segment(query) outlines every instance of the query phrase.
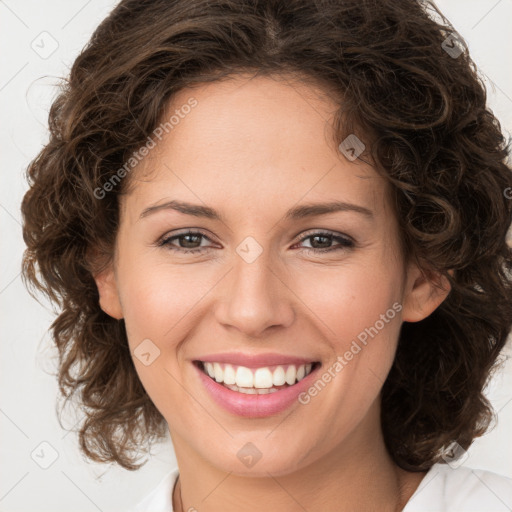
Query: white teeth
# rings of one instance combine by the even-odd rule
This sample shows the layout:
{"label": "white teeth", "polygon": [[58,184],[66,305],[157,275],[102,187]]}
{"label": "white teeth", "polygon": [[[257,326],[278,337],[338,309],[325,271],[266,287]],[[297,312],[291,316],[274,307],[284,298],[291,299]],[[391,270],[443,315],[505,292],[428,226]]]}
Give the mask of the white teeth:
{"label": "white teeth", "polygon": [[295,383],[296,379],[297,369],[293,366],[289,366],[285,374],[285,379],[287,384],[292,385]]}
{"label": "white teeth", "polygon": [[214,377],[217,382],[223,382],[223,372],[222,368],[219,363],[214,363],[213,368],[214,366]]}
{"label": "white teeth", "polygon": [[214,378],[215,375],[212,363],[207,362],[205,363],[204,363],[206,371],[211,378]]}
{"label": "white teeth", "polygon": [[236,373],[236,385],[239,387],[243,387],[252,388],[254,384],[254,377],[252,371],[248,368],[242,366],[238,366]]}
{"label": "white teeth", "polygon": [[231,365],[227,364],[226,364],[224,368],[224,381],[223,379],[224,384],[230,385],[234,385],[236,382],[236,376],[235,371]]}
{"label": "white teeth", "polygon": [[253,369],[241,366],[236,366],[229,364],[223,364],[216,362],[204,362],[204,368],[205,372],[218,383],[222,383],[227,387],[235,391],[246,392],[253,395],[253,390],[259,394],[264,394],[279,391],[273,386],[293,385],[307,376],[312,370],[313,365],[311,363],[300,365],[283,365],[275,366],[273,371],[268,367]]}
{"label": "white teeth", "polygon": [[274,387],[267,389],[244,388],[242,387],[240,388],[235,385],[226,385],[225,387],[229,388],[230,390],[235,391],[246,394],[270,394],[279,391],[278,389]]}
{"label": "white teeth", "polygon": [[285,384],[285,372],[283,367],[279,365],[274,371],[272,381],[273,379],[273,385],[276,386],[281,386]]}
{"label": "white teeth", "polygon": [[271,371],[267,368],[260,368],[255,371],[254,377],[254,388],[268,388],[272,387],[273,383],[273,379]]}

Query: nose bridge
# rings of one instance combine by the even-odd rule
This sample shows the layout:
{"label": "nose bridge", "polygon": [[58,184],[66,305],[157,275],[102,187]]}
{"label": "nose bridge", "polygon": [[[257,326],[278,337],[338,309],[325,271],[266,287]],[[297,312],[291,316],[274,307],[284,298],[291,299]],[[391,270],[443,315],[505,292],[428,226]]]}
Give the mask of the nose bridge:
{"label": "nose bridge", "polygon": [[257,337],[270,326],[288,326],[293,320],[293,310],[289,291],[278,276],[279,272],[275,261],[270,251],[264,249],[255,240],[249,237],[237,247],[233,260],[233,266],[228,275],[229,284],[225,292],[225,298],[217,309],[217,320],[225,326],[232,326],[252,337]]}

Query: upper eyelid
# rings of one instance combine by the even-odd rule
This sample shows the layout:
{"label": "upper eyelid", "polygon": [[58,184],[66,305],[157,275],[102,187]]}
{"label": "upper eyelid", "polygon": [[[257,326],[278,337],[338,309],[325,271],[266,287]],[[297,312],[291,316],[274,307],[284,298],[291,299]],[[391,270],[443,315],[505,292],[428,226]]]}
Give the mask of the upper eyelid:
{"label": "upper eyelid", "polygon": [[350,241],[355,242],[350,236],[344,233],[340,233],[332,230],[326,229],[313,229],[311,230],[306,230],[305,232],[301,232],[301,236],[299,240],[300,242],[305,238],[311,237],[311,236],[327,234],[334,237],[339,238],[345,238]]}

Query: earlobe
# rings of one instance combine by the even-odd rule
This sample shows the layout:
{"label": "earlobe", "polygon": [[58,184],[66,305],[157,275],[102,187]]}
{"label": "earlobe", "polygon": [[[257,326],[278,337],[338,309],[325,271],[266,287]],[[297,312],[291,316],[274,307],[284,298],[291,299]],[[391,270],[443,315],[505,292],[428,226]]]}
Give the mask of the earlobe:
{"label": "earlobe", "polygon": [[99,294],[99,304],[101,308],[105,313],[114,318],[119,320],[123,318],[123,314],[114,273],[112,266],[110,266],[99,274],[93,276],[97,286]]}
{"label": "earlobe", "polygon": [[[447,297],[451,289],[450,283],[447,278],[437,273],[429,278],[415,265],[408,274],[408,280],[404,294],[402,320],[409,322],[418,322],[428,317]],[[449,274],[453,276],[453,271],[450,269]]]}

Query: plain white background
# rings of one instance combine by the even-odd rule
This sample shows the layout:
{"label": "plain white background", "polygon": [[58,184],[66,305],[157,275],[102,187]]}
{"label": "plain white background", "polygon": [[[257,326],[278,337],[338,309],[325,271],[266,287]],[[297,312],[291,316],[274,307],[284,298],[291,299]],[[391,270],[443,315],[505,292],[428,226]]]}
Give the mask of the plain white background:
{"label": "plain white background", "polygon": [[[66,75],[73,61],[96,27],[117,2],[112,0],[0,0],[0,112],[0,156],[2,183],[0,192],[1,263],[0,267],[1,369],[0,429],[1,433],[0,512],[36,511],[122,511],[140,499],[176,464],[170,441],[154,447],[152,459],[138,472],[130,472],[114,466],[94,464],[86,461],[79,452],[75,434],[60,427],[55,414],[56,378],[52,376],[55,360],[48,329],[54,317],[50,307],[41,305],[29,296],[20,279],[20,264],[24,245],[21,233],[20,203],[27,188],[23,172],[48,139],[46,124],[48,107],[56,91],[51,85],[59,77]],[[511,30],[512,0],[441,0],[437,3],[459,33],[466,39],[488,90],[489,106],[499,118],[506,133],[510,133],[512,126]],[[498,426],[490,433],[475,442],[464,465],[495,471],[512,477],[512,447],[509,441],[512,428],[512,352],[509,347],[504,355],[508,361],[503,371],[496,375],[487,392],[499,414]],[[70,429],[77,420],[69,415],[65,426]]]}

